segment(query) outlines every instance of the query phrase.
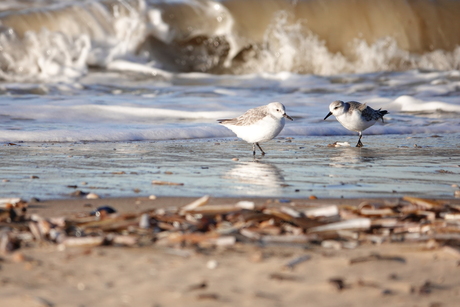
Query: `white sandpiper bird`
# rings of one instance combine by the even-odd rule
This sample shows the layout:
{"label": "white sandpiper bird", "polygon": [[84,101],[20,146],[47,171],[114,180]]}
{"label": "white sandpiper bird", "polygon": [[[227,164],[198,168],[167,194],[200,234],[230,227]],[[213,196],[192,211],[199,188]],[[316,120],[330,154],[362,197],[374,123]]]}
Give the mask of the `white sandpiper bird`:
{"label": "white sandpiper bird", "polygon": [[257,145],[263,156],[265,153],[260,146],[259,143],[266,142],[272,139],[278,135],[284,127],[286,118],[292,121],[293,119],[286,114],[284,105],[278,102],[273,102],[266,105],[251,109],[250,109],[240,116],[232,119],[222,119],[218,120],[219,123],[231,130],[240,138],[249,143],[253,143],[253,154],[254,156],[256,151],[255,146]]}
{"label": "white sandpiper bird", "polygon": [[331,103],[329,107],[330,111],[324,119],[325,121],[329,116],[334,115],[339,122],[348,130],[355,131],[359,133],[359,139],[356,147],[361,147],[364,145],[361,141],[362,136],[362,132],[376,123],[380,119],[384,122],[383,116],[388,113],[388,111],[379,109],[380,110],[375,110],[365,104],[354,101],[345,102],[338,100]]}

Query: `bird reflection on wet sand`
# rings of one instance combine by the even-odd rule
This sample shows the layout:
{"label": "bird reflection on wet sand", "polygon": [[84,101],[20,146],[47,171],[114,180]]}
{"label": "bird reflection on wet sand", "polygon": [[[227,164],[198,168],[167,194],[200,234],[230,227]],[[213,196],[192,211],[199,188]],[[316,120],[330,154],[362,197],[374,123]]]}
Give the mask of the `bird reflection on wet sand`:
{"label": "bird reflection on wet sand", "polygon": [[269,187],[273,192],[277,192],[284,185],[285,181],[284,177],[281,170],[276,166],[259,160],[255,160],[251,162],[244,162],[240,163],[223,175],[224,178],[244,184],[256,185],[258,186]]}
{"label": "bird reflection on wet sand", "polygon": [[375,162],[375,160],[384,158],[383,155],[376,150],[365,148],[361,148],[361,149],[353,147],[344,147],[339,149],[335,154],[330,156],[330,167],[337,167],[341,168],[346,167],[366,167],[365,163],[369,164]]}

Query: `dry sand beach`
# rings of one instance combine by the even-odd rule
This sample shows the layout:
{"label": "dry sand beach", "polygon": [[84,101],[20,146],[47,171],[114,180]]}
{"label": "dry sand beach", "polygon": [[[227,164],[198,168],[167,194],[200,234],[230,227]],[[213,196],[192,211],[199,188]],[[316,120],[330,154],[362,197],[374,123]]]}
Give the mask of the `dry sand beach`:
{"label": "dry sand beach", "polygon": [[[354,231],[343,232],[340,238],[330,234],[318,240],[292,240],[292,236],[286,235],[287,240],[278,240],[275,229],[266,228],[265,239],[250,239],[239,234],[235,242],[215,241],[189,238],[178,241],[167,237],[153,241],[141,240],[134,244],[125,242],[128,246],[113,244],[106,246],[72,246],[68,243],[57,244],[49,239],[24,242],[19,249],[1,254],[1,294],[2,306],[250,306],[258,305],[273,306],[457,306],[460,294],[460,275],[456,273],[460,267],[457,233],[445,231],[451,239],[426,239],[425,235],[434,237],[442,233],[439,226],[442,220],[438,217],[430,222],[420,218],[420,225],[434,227],[417,238],[418,230],[408,230],[412,235],[402,232],[399,237],[383,235],[377,231],[357,231],[359,238],[352,239]],[[46,219],[64,216],[71,219],[105,204],[117,210],[118,214],[180,209],[193,202],[195,198],[160,197],[156,199],[138,198],[56,200],[28,203],[27,215],[38,215]],[[198,208],[228,207],[243,200],[253,202],[256,208],[289,208],[299,212],[308,209],[336,206],[340,208],[368,208],[409,202],[394,198],[293,200],[288,203],[275,199],[246,198],[213,198]],[[453,208],[460,208],[460,199],[445,199],[438,203]],[[428,200],[424,205],[436,203]],[[425,207],[425,215],[430,210]],[[291,228],[297,225],[293,222]]]}

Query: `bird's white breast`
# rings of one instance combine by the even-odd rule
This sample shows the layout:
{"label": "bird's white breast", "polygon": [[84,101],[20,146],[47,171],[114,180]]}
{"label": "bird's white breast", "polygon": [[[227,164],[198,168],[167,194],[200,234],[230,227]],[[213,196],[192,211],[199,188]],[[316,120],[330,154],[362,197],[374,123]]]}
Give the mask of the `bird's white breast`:
{"label": "bird's white breast", "polygon": [[283,128],[285,124],[285,118],[278,119],[271,116],[267,116],[262,119],[250,125],[242,126],[233,125],[227,124],[223,124],[228,128],[234,132],[238,137],[250,143],[259,143],[268,141],[274,138],[280,133]]}
{"label": "bird's white breast", "polygon": [[358,110],[354,110],[351,112],[344,113],[338,116],[336,116],[337,120],[347,129],[352,131],[361,132],[373,125],[375,124],[376,120],[372,120],[368,121],[363,118]]}

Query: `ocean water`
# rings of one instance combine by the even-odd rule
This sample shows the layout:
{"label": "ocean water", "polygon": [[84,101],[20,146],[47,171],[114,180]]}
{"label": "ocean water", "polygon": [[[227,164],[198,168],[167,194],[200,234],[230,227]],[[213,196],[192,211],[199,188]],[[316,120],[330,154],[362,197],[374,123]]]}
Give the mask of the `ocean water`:
{"label": "ocean water", "polygon": [[[356,134],[345,129],[332,117],[325,121],[329,103],[335,100],[354,100],[389,111],[384,123],[378,123],[365,131],[363,141],[366,146],[372,135],[392,135],[404,140],[408,137],[446,136],[436,143],[436,147],[448,150],[455,159],[460,145],[460,34],[460,2],[447,0],[427,1],[312,0],[308,1],[268,0],[238,0],[218,1],[182,0],[172,1],[138,0],[71,1],[61,0],[24,1],[7,0],[0,3],[0,139],[3,177],[7,178],[22,167],[8,168],[14,158],[7,144],[66,144],[146,142],[210,139],[233,139],[233,132],[217,124],[217,119],[238,116],[248,109],[275,101],[282,102],[293,121],[286,124],[281,137],[313,138],[322,144],[330,140],[330,135],[353,145],[357,140]],[[13,193],[5,185],[2,194]]]}

